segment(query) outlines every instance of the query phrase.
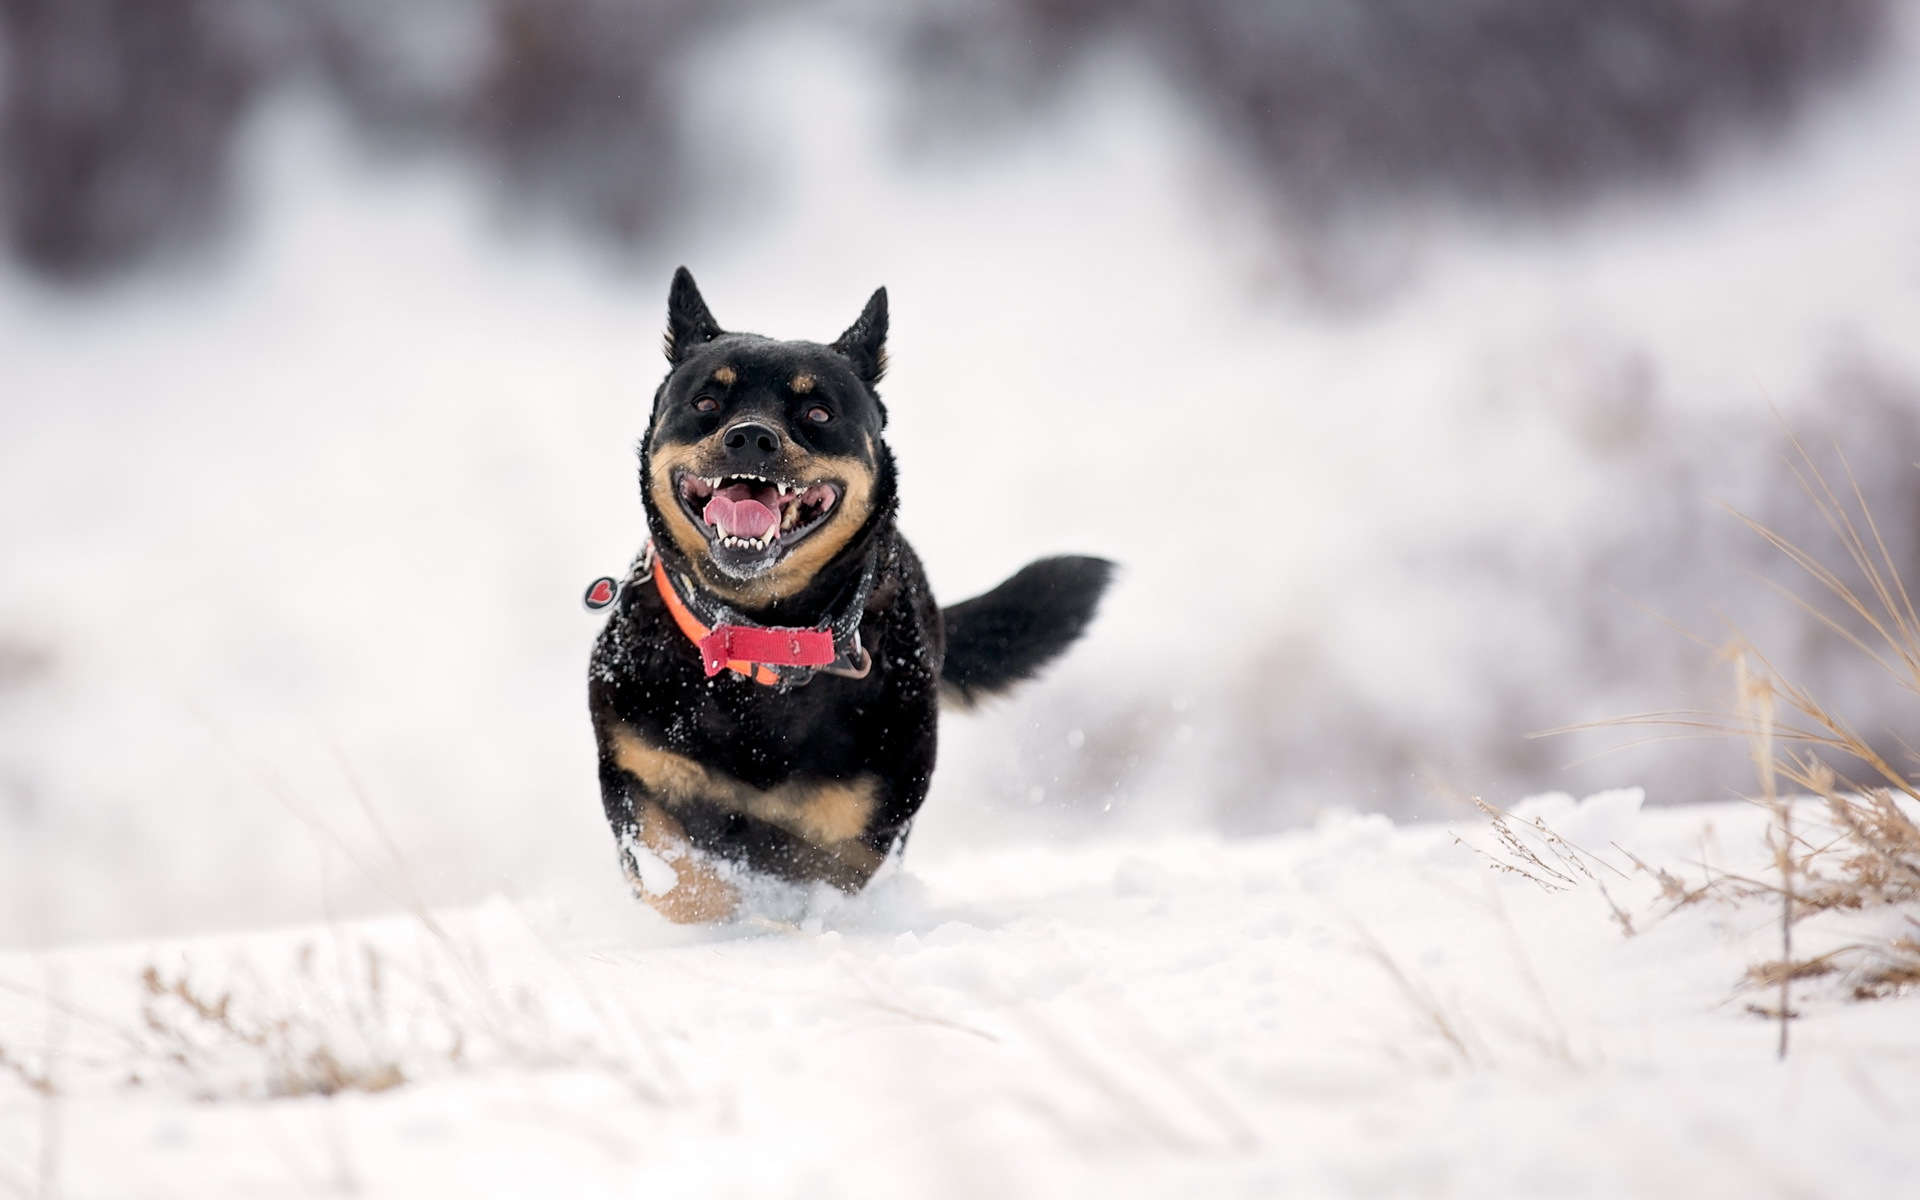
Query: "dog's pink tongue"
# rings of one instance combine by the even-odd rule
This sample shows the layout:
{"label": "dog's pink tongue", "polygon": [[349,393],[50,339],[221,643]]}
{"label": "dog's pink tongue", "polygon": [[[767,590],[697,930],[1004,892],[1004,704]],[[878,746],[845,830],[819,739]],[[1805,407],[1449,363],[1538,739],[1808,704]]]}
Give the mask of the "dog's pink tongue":
{"label": "dog's pink tongue", "polygon": [[778,513],[773,509],[749,496],[752,490],[743,485],[736,485],[715,493],[703,512],[703,519],[710,525],[729,536],[757,540],[778,523]]}

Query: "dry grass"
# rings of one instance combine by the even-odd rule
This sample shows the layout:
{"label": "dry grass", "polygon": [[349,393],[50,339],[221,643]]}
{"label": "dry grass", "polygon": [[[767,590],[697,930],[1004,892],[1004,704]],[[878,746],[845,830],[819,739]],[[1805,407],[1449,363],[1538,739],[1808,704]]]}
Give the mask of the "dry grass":
{"label": "dry grass", "polygon": [[[404,926],[349,937],[342,931],[293,946],[266,944],[235,951],[223,959],[176,957],[147,963],[109,1013],[59,1010],[62,1026],[73,1015],[84,1019],[85,1044],[67,1058],[67,1079],[55,1080],[48,1055],[23,1055],[0,1043],[0,1075],[48,1097],[75,1086],[163,1086],[209,1101],[377,1093],[420,1079],[466,1070],[584,1069],[610,1075],[645,1103],[672,1104],[681,1088],[657,1048],[575,979],[564,994],[537,955],[511,977],[492,972],[474,939],[455,939],[439,924],[435,937]],[[41,999],[33,990],[10,985],[6,990]]]}
{"label": "dry grass", "polygon": [[1470,1071],[1491,1064],[1490,1053],[1463,1014],[1457,1011],[1407,969],[1366,929],[1356,924],[1355,928],[1362,952],[1379,966],[1393,984],[1398,995],[1426,1032],[1433,1036],[1445,1052],[1447,1066]]}
{"label": "dry grass", "polygon": [[1773,988],[1787,982],[1825,978],[1837,979],[1846,994],[1856,1000],[1874,1000],[1900,996],[1920,985],[1920,939],[1908,934],[1878,943],[1853,943],[1813,958],[1795,961],[1771,961],[1749,967],[1748,984],[1756,989]]}
{"label": "dry grass", "polygon": [[395,1028],[386,998],[381,955],[371,947],[364,947],[359,971],[348,969],[335,987],[324,987],[315,975],[313,947],[302,946],[291,990],[269,989],[260,974],[248,968],[219,986],[197,979],[186,966],[170,972],[149,964],[142,974],[141,1018],[154,1058],[186,1073],[199,1095],[330,1096],[343,1091],[381,1092],[407,1081],[405,1058],[461,1064],[465,1039],[458,1022],[428,1009],[424,1029],[416,1020],[404,1036]]}
{"label": "dry grass", "polygon": [[1920,938],[1909,935],[1889,940],[1885,945],[1876,947],[1863,946],[1859,948],[1865,963],[1849,972],[1853,998],[1861,1000],[1882,999],[1900,995],[1920,987]]}
{"label": "dry grass", "polygon": [[[660,1045],[626,1012],[603,1002],[565,957],[533,935],[533,975],[500,976],[476,934],[463,935],[432,907],[370,796],[340,749],[332,748],[343,779],[373,838],[372,850],[338,829],[273,773],[228,747],[238,763],[323,844],[340,853],[407,915],[403,928],[352,937],[336,926],[329,937],[302,942],[292,953],[264,945],[256,958],[238,954],[221,967],[181,960],[168,966],[150,964],[139,974],[139,1026],[119,1032],[132,1047],[127,1078],[138,1084],[163,1073],[204,1099],[375,1093],[447,1071],[500,1065],[517,1069],[581,1068],[609,1073],[644,1103],[670,1104],[681,1086]],[[567,1019],[558,1019],[544,997],[566,1002]]]}
{"label": "dry grass", "polygon": [[[1887,738],[1901,749],[1904,766],[1839,712],[1785,674],[1765,652],[1736,630],[1723,652],[1735,667],[1737,706],[1733,712],[1657,712],[1608,722],[1741,737],[1748,743],[1761,793],[1756,799],[1771,813],[1768,838],[1775,878],[1764,880],[1709,870],[1705,883],[1693,888],[1664,870],[1657,872],[1665,897],[1678,908],[1710,894],[1780,904],[1781,957],[1751,968],[1747,986],[1776,991],[1773,1005],[1748,1007],[1781,1022],[1780,1054],[1785,1055],[1792,983],[1826,977],[1843,980],[1854,999],[1870,999],[1899,994],[1920,982],[1920,943],[1908,935],[1876,945],[1859,942],[1811,959],[1795,959],[1792,936],[1797,923],[1818,912],[1916,904],[1920,897],[1920,754],[1895,732]],[[1837,567],[1749,517],[1733,514],[1801,569],[1816,586],[1815,600],[1781,589],[1782,595],[1846,645],[1875,664],[1920,708],[1920,614],[1845,458],[1839,459],[1848,486],[1836,489],[1796,439],[1795,477],[1841,547],[1845,561]]]}
{"label": "dry grass", "polygon": [[[112,997],[112,1011],[82,1010],[38,989],[0,980],[0,991],[40,1002],[78,1022],[90,1038],[84,1061],[74,1064],[83,1083],[175,1086],[204,1101],[382,1092],[419,1079],[467,1069],[583,1069],[608,1074],[644,1103],[674,1104],[684,1089],[658,1041],[623,1007],[604,1002],[565,955],[544,944],[528,922],[483,936],[431,908],[363,792],[355,792],[389,859],[386,871],[301,805],[288,805],[393,897],[409,918],[403,923],[359,928],[339,926],[295,944],[269,940],[216,957],[205,951],[157,959],[98,994]],[[47,1070],[0,1045],[0,1081],[10,1076],[43,1095],[60,1090]],[[518,966],[509,974],[496,970],[483,942],[511,951]]]}
{"label": "dry grass", "polygon": [[12,1075],[30,1090],[43,1095],[51,1094],[55,1090],[50,1071],[45,1064],[38,1068],[10,1052],[5,1045],[0,1045],[0,1071]]}
{"label": "dry grass", "polygon": [[[1738,715],[1683,713],[1632,719],[1740,735],[1755,748],[1755,766],[1767,797],[1775,796],[1776,778],[1820,800],[1833,836],[1817,843],[1793,832],[1791,809],[1780,807],[1780,853],[1791,857],[1786,874],[1804,882],[1795,898],[1810,909],[1908,903],[1920,898],[1920,785],[1847,719],[1781,672],[1763,651],[1737,632],[1727,650],[1739,671],[1741,703]],[[1820,602],[1782,593],[1855,651],[1868,657],[1906,694],[1920,703],[1920,615],[1849,468],[1844,500],[1799,443],[1795,473],[1807,494],[1840,543],[1857,582],[1759,523],[1741,516],[1746,524],[1807,573],[1825,595]],[[1912,765],[1920,766],[1920,755],[1896,736]]]}
{"label": "dry grass", "polygon": [[[1637,931],[1631,916],[1608,890],[1601,871],[1624,878],[1623,872],[1596,854],[1574,844],[1555,831],[1540,816],[1528,821],[1477,796],[1443,788],[1451,795],[1467,802],[1487,817],[1500,849],[1496,855],[1453,834],[1454,842],[1484,859],[1492,870],[1525,878],[1548,892],[1569,891],[1587,882],[1595,886],[1609,907],[1612,918],[1629,937]],[[1664,889],[1667,880],[1679,887],[1678,879],[1662,871]]]}

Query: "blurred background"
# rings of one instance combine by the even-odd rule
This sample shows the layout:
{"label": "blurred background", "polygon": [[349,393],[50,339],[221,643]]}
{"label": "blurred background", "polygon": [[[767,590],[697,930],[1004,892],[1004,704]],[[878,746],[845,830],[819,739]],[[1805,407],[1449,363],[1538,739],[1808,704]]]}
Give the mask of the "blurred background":
{"label": "blurred background", "polygon": [[1833,542],[1787,466],[1795,436],[1834,477],[1856,476],[1897,561],[1920,554],[1920,19],[1902,0],[821,0],[0,0],[0,945],[33,945],[307,920],[384,903],[351,862],[388,839],[438,901],[615,880],[585,710],[586,582],[624,569],[642,537],[633,454],[657,380],[667,277],[685,262],[727,327],[829,340],[881,283],[893,297],[892,441],[903,469],[903,523],[948,603],[983,589],[1042,552],[1100,552],[1126,568],[1093,637],[1043,683],[984,715],[947,719],[941,769],[912,854],[957,854],[995,840],[1283,830],[1337,807],[1438,819],[1455,787],[1507,804],[1529,792],[1643,784],[1655,803],[1716,799],[1751,786],[1741,746],[1606,732],[1529,740],[1528,732],[1632,712],[1725,704],[1732,674],[1713,649],[1737,626],[1891,747],[1908,717],[1900,695],[1775,588],[1795,575],[1726,505],[1827,553]]}

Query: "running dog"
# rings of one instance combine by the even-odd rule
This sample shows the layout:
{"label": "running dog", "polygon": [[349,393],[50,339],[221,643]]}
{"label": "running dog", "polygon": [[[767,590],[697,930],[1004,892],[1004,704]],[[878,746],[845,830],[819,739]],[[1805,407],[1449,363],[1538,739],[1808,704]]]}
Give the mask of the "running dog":
{"label": "running dog", "polygon": [[589,693],[603,802],[626,876],[640,898],[674,922],[713,921],[732,915],[748,872],[857,892],[903,843],[935,768],[939,702],[966,708],[1033,676],[1067,649],[1090,623],[1114,567],[1102,558],[1058,557],[1035,561],[986,594],[941,610],[912,549],[896,528],[897,482],[878,385],[886,368],[887,296],[880,288],[851,327],[829,346],[722,330],[684,266],[671,282],[665,350],[671,369],[657,390],[640,454],[641,493],[651,539],[622,585],[596,585],[613,612],[591,655]]}

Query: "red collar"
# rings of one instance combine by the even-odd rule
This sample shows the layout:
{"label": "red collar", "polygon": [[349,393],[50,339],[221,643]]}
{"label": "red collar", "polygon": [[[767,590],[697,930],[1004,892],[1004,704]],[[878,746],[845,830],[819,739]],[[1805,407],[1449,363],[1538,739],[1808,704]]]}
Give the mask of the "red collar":
{"label": "red collar", "polygon": [[674,588],[662,559],[655,554],[652,572],[657,589],[679,629],[700,650],[706,675],[710,678],[726,668],[766,686],[778,685],[780,678],[769,666],[825,667],[835,662],[837,656],[832,631],[810,628],[774,627],[722,624],[710,629],[696,618]]}

